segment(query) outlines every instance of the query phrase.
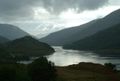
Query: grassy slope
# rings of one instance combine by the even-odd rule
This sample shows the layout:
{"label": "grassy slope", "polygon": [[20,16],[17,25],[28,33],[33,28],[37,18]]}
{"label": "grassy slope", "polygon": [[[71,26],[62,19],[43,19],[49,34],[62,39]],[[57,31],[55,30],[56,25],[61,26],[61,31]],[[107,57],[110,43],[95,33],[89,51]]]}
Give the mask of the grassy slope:
{"label": "grassy slope", "polygon": [[104,66],[97,64],[90,64],[86,63],[88,64],[83,64],[71,66],[63,67],[57,67],[58,79],[58,81],[120,81],[119,77],[120,76],[120,73],[119,76],[117,74],[118,73],[116,73],[111,70],[106,69]]}

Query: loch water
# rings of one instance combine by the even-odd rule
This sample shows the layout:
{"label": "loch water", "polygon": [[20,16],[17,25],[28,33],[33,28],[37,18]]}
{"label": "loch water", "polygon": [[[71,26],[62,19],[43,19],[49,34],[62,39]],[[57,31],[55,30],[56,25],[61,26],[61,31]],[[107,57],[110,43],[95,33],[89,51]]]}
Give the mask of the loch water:
{"label": "loch water", "polygon": [[82,51],[72,50],[68,50],[61,48],[63,47],[58,46],[56,47],[52,47],[54,48],[56,52],[54,54],[47,56],[48,60],[49,60],[55,63],[56,66],[65,66],[73,64],[77,64],[81,62],[90,62],[103,64],[106,63],[112,63],[118,66],[117,67],[119,70],[120,68],[120,58],[112,57],[101,57],[97,54],[90,52]]}

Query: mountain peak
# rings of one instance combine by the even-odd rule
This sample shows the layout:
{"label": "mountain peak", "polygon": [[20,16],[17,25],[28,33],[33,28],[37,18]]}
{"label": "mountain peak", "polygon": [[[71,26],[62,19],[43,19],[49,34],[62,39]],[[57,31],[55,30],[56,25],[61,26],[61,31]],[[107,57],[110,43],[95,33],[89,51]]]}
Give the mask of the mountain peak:
{"label": "mountain peak", "polygon": [[37,56],[48,55],[54,52],[54,49],[52,47],[45,43],[40,42],[36,39],[30,36],[26,36],[21,38],[20,38],[12,41],[7,44],[9,50],[10,50],[14,53],[31,56]]}
{"label": "mountain peak", "polygon": [[62,46],[66,44],[71,44],[73,42],[84,39],[85,38],[93,35],[100,31],[104,30],[112,26],[116,25],[120,23],[120,9],[117,10],[113,12],[107,16],[103,18],[95,20],[92,21],[82,25],[75,27],[64,29],[60,31],[53,33],[45,37],[40,39],[40,41],[46,42],[47,43],[51,45],[58,46]]}
{"label": "mountain peak", "polygon": [[0,36],[7,38],[7,39],[12,40],[23,37],[27,35],[30,35],[19,28],[13,25],[9,24],[0,24]]}

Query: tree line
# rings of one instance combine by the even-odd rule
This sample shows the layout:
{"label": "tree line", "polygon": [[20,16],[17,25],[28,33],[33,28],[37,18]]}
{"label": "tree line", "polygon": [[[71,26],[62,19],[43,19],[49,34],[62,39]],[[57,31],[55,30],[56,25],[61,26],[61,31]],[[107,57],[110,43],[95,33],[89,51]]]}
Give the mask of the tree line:
{"label": "tree line", "polygon": [[31,63],[27,65],[23,64],[15,63],[1,63],[0,66],[0,81],[54,81],[56,80],[56,76],[57,76],[55,67],[53,63],[49,61],[48,61],[46,57],[41,57],[35,60]]}

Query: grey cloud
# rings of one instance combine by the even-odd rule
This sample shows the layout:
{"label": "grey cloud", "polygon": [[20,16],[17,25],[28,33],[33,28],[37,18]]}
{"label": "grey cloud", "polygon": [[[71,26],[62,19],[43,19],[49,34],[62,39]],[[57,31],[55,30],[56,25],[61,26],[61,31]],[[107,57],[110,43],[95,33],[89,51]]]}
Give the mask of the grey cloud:
{"label": "grey cloud", "polygon": [[27,2],[30,0],[0,0],[0,18],[7,20],[12,19],[22,18],[27,17],[31,17],[33,13],[32,9],[32,5],[31,5]]}
{"label": "grey cloud", "polygon": [[43,7],[44,7],[49,11],[55,13],[61,13],[59,12],[64,11],[70,8],[71,8],[77,11],[91,10],[96,9],[106,4],[107,2],[108,4],[108,0],[42,0]]}
{"label": "grey cloud", "polygon": [[91,10],[96,9],[104,5],[109,1],[107,0],[0,0],[0,18],[3,19],[9,20],[10,19],[25,18],[29,17],[28,18],[32,17],[34,13],[33,10],[34,7],[42,7],[49,11],[49,12],[53,14],[53,13],[57,13],[58,14],[63,11],[70,9],[70,8],[75,10],[78,11]]}

